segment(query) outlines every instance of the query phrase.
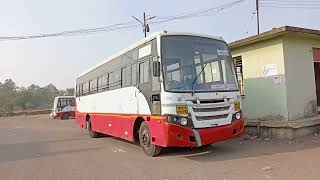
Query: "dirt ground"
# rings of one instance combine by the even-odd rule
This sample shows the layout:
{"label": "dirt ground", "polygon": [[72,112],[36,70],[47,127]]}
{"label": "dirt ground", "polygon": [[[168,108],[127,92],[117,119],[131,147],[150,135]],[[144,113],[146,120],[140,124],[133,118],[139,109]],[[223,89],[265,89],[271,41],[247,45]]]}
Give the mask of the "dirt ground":
{"label": "dirt ground", "polygon": [[292,141],[288,140],[260,140],[249,137],[232,140],[215,144],[205,148],[190,149],[186,148],[169,148],[157,158],[146,157],[138,145],[110,137],[90,139],[86,131],[77,127],[74,120],[54,120],[42,115],[43,116],[26,116],[5,118],[0,118],[0,180],[25,180],[29,179],[58,180],[82,180],[101,179],[106,180],[135,179],[144,180],[155,179],[164,180],[181,179],[204,180],[262,180],[266,179],[285,180],[320,180],[320,135],[307,137]]}

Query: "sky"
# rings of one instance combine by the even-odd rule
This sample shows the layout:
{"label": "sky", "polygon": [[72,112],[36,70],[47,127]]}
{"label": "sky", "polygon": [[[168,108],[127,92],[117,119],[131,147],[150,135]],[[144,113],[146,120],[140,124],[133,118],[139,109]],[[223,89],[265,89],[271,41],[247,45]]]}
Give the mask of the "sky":
{"label": "sky", "polygon": [[[143,12],[153,16],[169,16],[192,11],[205,9],[223,4],[235,0],[189,0],[181,1],[163,0],[159,1],[151,0],[119,0],[115,1],[107,0],[67,0],[42,1],[36,0],[0,0],[0,36],[14,36],[31,35],[43,33],[51,33],[84,28],[101,27],[134,20],[131,16],[142,17]],[[60,89],[73,87],[77,75],[120,50],[143,38],[142,27],[133,29],[122,30],[89,35],[34,39],[28,40],[0,42],[0,83],[10,77],[19,86],[28,86],[32,84],[43,86],[52,83]],[[231,8],[223,11],[216,15],[174,21],[150,26],[151,32],[166,30],[198,33],[219,36],[230,42],[256,34],[256,22],[255,18],[251,21],[252,14],[255,10],[255,0],[248,0]],[[261,32],[277,27],[288,25],[316,29],[320,29],[319,19],[320,15],[320,4],[318,9],[261,8],[260,12]]]}

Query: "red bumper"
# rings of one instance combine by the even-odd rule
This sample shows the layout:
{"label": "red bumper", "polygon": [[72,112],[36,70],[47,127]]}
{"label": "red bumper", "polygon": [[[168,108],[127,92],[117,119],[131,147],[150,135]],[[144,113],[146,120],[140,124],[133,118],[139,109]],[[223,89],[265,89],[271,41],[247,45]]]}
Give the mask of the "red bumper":
{"label": "red bumper", "polygon": [[210,144],[221,141],[234,138],[239,137],[243,134],[244,130],[244,120],[237,120],[228,125],[211,128],[194,129],[187,127],[180,126],[171,124],[166,124],[165,127],[166,131],[165,136],[165,142],[160,146],[171,147],[198,147],[204,145]]}

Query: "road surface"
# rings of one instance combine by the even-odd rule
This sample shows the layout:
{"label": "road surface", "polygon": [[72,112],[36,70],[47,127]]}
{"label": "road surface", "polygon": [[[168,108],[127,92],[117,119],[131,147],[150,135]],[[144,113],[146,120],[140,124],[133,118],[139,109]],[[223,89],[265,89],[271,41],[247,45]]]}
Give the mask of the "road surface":
{"label": "road surface", "polygon": [[156,179],[163,180],[183,179],[202,180],[265,180],[273,179],[280,180],[320,180],[320,137],[308,137],[292,141],[269,141],[253,139],[246,140],[238,139],[216,144],[206,148],[195,149],[183,148],[177,148],[169,149],[158,158],[146,157],[138,145],[110,137],[95,139],[90,139],[86,131],[77,127],[74,120],[56,120],[50,119],[45,116],[22,116],[20,117],[0,118],[0,180],[7,180],[80,180],[119,180],[133,179],[144,180]]}

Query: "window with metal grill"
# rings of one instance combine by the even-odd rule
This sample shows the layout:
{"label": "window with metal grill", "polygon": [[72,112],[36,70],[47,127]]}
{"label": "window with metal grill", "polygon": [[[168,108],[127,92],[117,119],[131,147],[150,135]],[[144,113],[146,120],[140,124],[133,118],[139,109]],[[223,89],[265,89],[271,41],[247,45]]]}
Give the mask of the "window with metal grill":
{"label": "window with metal grill", "polygon": [[240,90],[241,97],[242,96],[246,95],[245,94],[244,89],[243,72],[243,69],[242,56],[237,56],[233,58],[234,60],[235,65],[236,69],[237,77]]}

